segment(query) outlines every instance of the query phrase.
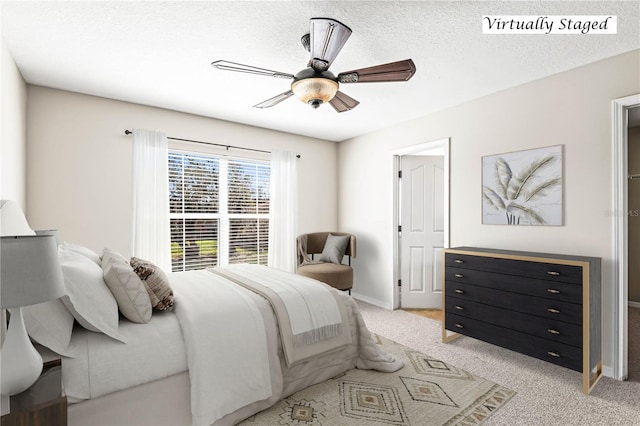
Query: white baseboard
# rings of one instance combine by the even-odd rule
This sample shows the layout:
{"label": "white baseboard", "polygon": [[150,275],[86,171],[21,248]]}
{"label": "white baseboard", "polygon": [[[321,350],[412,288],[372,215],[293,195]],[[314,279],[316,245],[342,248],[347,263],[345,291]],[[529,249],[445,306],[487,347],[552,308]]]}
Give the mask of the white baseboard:
{"label": "white baseboard", "polygon": [[603,365],[602,373],[604,377],[614,378],[613,369],[611,366]]}
{"label": "white baseboard", "polygon": [[628,306],[636,308],[640,308],[640,302],[628,301]]}
{"label": "white baseboard", "polygon": [[352,291],[351,296],[355,299],[377,306],[381,308],[389,310],[393,310],[393,307],[384,302]]}

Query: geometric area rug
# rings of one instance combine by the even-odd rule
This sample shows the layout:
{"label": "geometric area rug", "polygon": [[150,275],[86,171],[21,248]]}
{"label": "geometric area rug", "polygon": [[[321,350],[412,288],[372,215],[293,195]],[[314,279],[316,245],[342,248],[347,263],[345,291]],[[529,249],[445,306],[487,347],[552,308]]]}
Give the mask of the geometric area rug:
{"label": "geometric area rug", "polygon": [[239,424],[246,426],[294,425],[299,426],[401,425],[428,426],[455,425],[468,426],[481,424],[515,395],[514,391],[469,373],[445,362],[411,349],[373,333],[374,340],[386,350],[395,354],[405,361],[402,369],[392,373],[353,369],[331,379],[299,391]]}

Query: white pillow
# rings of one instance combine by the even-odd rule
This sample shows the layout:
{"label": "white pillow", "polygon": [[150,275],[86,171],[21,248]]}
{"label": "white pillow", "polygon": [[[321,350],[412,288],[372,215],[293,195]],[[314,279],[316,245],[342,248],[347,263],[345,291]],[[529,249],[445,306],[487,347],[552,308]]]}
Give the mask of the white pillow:
{"label": "white pillow", "polygon": [[74,318],[60,299],[57,299],[38,304],[22,307],[23,318],[28,335],[35,341],[61,355],[69,357],[73,357],[72,351],[68,348],[74,324]]}
{"label": "white pillow", "polygon": [[128,260],[123,255],[116,251],[112,249],[106,248],[104,248],[101,258],[102,258],[102,262],[104,263],[106,259],[110,258],[117,261],[122,262],[128,263]]}
{"label": "white pillow", "polygon": [[101,262],[100,256],[92,250],[86,247],[79,245],[71,243],[65,241],[60,244],[60,246],[68,250],[82,255],[90,259],[100,266]]}
{"label": "white pillow", "polygon": [[102,258],[102,265],[104,280],[117,302],[118,307],[121,313],[128,319],[133,322],[140,323],[148,323],[152,315],[152,309],[150,297],[142,280],[140,279],[126,259],[113,250],[105,249]]}
{"label": "white pillow", "polygon": [[62,297],[62,301],[77,321],[85,328],[91,331],[103,333],[117,340],[125,341],[118,331],[118,324],[119,316],[117,303],[104,281],[102,268],[89,258],[63,247],[59,247],[59,256],[66,288],[66,295]]}

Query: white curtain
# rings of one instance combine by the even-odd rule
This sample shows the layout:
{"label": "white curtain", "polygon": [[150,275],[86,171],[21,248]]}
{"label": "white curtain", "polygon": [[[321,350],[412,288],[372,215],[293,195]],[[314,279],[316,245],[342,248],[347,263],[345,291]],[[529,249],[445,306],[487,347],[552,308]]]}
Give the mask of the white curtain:
{"label": "white curtain", "polygon": [[295,153],[275,150],[271,154],[270,200],[269,241],[268,266],[290,272],[296,272],[296,240],[298,209],[297,190],[297,159]]}
{"label": "white curtain", "polygon": [[168,164],[168,148],[166,135],[161,132],[138,129],[133,129],[133,161],[132,165],[133,197],[132,255],[151,262],[155,264],[167,272],[171,271],[170,233],[169,226]]}

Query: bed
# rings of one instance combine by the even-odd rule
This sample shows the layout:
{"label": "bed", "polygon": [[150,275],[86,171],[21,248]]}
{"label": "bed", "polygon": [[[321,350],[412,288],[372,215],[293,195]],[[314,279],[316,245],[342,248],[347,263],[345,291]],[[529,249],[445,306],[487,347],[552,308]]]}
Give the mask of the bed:
{"label": "bed", "polygon": [[[402,367],[402,362],[377,347],[366,327],[355,302],[350,296],[312,279],[257,265],[231,265],[227,267],[163,274],[168,288],[159,290],[136,273],[133,263],[107,248],[101,256],[81,246],[63,243],[59,251],[68,294],[62,299],[31,307],[23,314],[30,337],[38,343],[44,357],[62,357],[63,382],[69,403],[68,420],[70,425],[227,425],[236,424],[299,390],[334,377],[353,367],[391,372]],[[114,266],[119,270],[119,286],[113,287]]]}

